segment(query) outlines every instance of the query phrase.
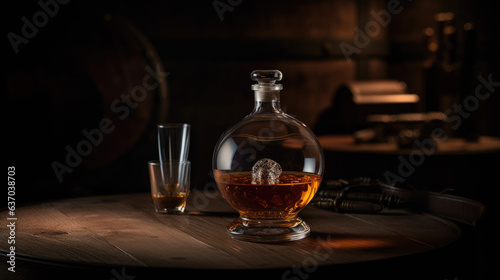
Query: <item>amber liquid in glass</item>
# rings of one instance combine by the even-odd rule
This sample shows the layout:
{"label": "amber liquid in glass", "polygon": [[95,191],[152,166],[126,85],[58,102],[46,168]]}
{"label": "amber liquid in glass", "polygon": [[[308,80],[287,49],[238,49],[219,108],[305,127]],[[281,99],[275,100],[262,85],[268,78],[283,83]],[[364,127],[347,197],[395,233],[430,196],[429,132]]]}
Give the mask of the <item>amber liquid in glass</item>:
{"label": "amber liquid in glass", "polygon": [[239,212],[242,217],[250,219],[281,219],[294,218],[299,211],[308,204],[316,192],[322,179],[320,176],[314,174],[301,172],[283,172],[279,178],[278,184],[252,184],[252,177],[251,172],[231,172],[215,170],[215,179],[222,194],[229,204]]}
{"label": "amber liquid in glass", "polygon": [[188,197],[187,193],[177,193],[179,194],[165,195],[157,195],[155,193],[152,197],[155,205],[159,208],[164,209],[173,209],[184,208],[186,204],[187,197]]}

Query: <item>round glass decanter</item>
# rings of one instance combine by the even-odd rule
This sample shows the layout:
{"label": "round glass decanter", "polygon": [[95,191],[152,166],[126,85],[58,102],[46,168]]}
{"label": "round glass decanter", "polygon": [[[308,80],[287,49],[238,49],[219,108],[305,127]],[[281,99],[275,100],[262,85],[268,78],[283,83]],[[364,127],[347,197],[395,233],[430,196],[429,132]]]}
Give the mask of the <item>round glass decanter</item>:
{"label": "round glass decanter", "polygon": [[324,158],[322,149],[312,131],[303,123],[282,111],[280,104],[280,91],[284,87],[274,82],[282,80],[282,73],[277,70],[256,70],[251,73],[251,79],[259,83],[251,86],[255,96],[255,107],[250,114],[223,134],[216,145],[213,156],[214,177],[220,191],[225,199],[241,216],[227,226],[227,230],[235,239],[257,242],[277,242],[298,240],[307,237],[310,231],[309,226],[296,215],[312,200],[322,179],[324,168]]}

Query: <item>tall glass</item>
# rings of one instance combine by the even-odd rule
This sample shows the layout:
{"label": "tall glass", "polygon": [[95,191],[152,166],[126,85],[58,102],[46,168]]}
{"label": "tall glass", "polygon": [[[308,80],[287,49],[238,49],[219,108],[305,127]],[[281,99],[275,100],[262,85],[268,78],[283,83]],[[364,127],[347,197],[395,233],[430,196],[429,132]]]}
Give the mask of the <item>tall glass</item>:
{"label": "tall glass", "polygon": [[178,161],[180,162],[188,160],[188,156],[190,143],[190,124],[180,123],[169,123],[165,124],[157,124],[158,134],[158,144],[159,156],[160,162],[165,162]]}
{"label": "tall glass", "polygon": [[148,161],[152,196],[155,206],[157,213],[183,213],[190,188],[190,171],[191,165],[188,160],[188,156],[190,143],[190,125],[183,123],[168,123],[157,125],[158,133],[158,143],[159,161]]}

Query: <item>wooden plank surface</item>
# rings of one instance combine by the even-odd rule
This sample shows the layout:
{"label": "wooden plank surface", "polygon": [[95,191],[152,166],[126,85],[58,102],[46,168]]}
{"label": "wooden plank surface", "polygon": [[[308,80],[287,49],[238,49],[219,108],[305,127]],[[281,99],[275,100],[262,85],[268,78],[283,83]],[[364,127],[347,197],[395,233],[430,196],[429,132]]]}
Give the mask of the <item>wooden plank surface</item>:
{"label": "wooden plank surface", "polygon": [[[300,241],[276,244],[260,244],[234,240],[226,232],[226,226],[237,217],[237,213],[218,195],[210,198],[200,191],[194,191],[190,194],[186,213],[182,215],[155,214],[150,194],[119,195],[71,199],[21,207],[16,210],[18,221],[16,231],[16,253],[18,258],[35,258],[46,262],[124,267],[209,269],[224,270],[289,268],[299,266],[308,261],[324,266],[339,265],[385,259],[425,252],[450,244],[460,236],[460,230],[451,222],[432,216],[392,210],[375,215],[351,214],[341,214],[308,206],[299,215],[311,226],[311,236]],[[2,227],[0,240],[6,240],[8,232]],[[8,251],[5,242],[0,245],[1,251]]]}

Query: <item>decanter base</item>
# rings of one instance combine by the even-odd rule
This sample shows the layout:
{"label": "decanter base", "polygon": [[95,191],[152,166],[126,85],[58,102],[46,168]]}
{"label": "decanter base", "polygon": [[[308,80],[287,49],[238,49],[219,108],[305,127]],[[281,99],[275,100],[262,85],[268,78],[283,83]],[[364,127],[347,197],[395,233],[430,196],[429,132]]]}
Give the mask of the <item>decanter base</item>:
{"label": "decanter base", "polygon": [[235,239],[245,241],[263,243],[269,243],[286,242],[299,240],[309,236],[310,230],[309,226],[301,219],[297,217],[291,220],[258,220],[239,217],[230,224],[228,225],[227,230],[230,235]]}

